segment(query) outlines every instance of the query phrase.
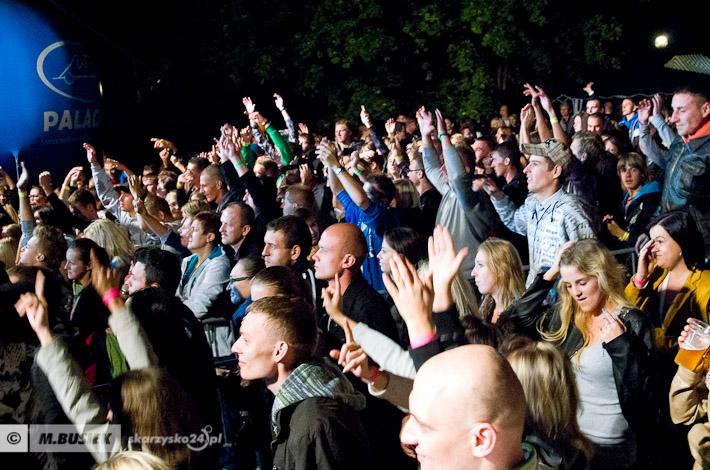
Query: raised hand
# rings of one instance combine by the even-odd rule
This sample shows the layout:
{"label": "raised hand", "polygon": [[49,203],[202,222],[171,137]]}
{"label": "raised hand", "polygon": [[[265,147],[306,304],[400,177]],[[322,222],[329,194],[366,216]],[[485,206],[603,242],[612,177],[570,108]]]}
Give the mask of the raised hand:
{"label": "raised hand", "polygon": [[110,289],[118,289],[120,279],[117,272],[113,270],[110,266],[103,265],[99,260],[94,250],[91,250],[90,258],[91,260],[92,285],[100,296],[104,296]]}
{"label": "raised hand", "polygon": [[159,138],[150,138],[151,142],[153,142],[153,147],[159,150],[159,155],[165,166],[167,167],[170,159],[171,154],[177,153],[177,150],[175,146],[172,142],[165,139]]}
{"label": "raised hand", "polygon": [[399,312],[406,324],[411,338],[420,338],[434,332],[434,326],[431,318],[434,298],[434,289],[432,285],[432,269],[425,275],[420,276],[413,265],[407,260],[395,252],[390,259],[391,274],[383,274],[383,281]]}
{"label": "raised hand", "polygon": [[521,128],[529,129],[533,126],[534,120],[534,111],[532,106],[529,102],[521,109],[520,114]]}
{"label": "raised hand", "polygon": [[79,177],[83,172],[83,168],[81,166],[78,166],[71,168],[67,175],[65,179],[65,184],[72,185],[72,186],[76,185],[76,183]]}
{"label": "raised hand", "polygon": [[651,269],[653,262],[653,255],[652,255],[655,242],[652,240],[647,241],[639,251],[639,256],[637,266],[637,271],[635,275],[637,279],[646,279]]}
{"label": "raised hand", "polygon": [[253,103],[251,98],[249,97],[242,97],[242,102],[245,108],[246,112],[246,114],[250,115],[255,112],[255,103]]}
{"label": "raised hand", "polygon": [[86,143],[83,143],[82,147],[86,150],[86,154],[88,162],[92,165],[98,165],[97,153],[95,148],[90,144]]}
{"label": "raised hand", "polygon": [[437,135],[446,134],[446,132],[447,134],[445,121],[440,109],[436,108],[435,111],[435,115],[437,123],[436,122],[437,130]]}
{"label": "raised hand", "polygon": [[299,167],[299,173],[301,184],[312,189],[315,187],[315,178],[312,170],[308,164],[300,164]]}
{"label": "raised hand", "polygon": [[308,135],[309,134],[309,130],[308,126],[304,123],[298,123],[298,127],[299,131],[300,134],[304,134]]}
{"label": "raised hand", "polygon": [[440,292],[449,292],[454,278],[459,271],[462,264],[468,253],[468,248],[464,247],[457,252],[449,230],[443,226],[438,225],[434,230],[428,241],[429,269],[433,276],[432,280],[434,289],[437,294]]}
{"label": "raised hand", "polygon": [[662,116],[663,102],[663,96],[659,93],[655,93],[652,98],[653,110],[653,115],[656,116]]}
{"label": "raised hand", "polygon": [[134,210],[137,214],[141,215],[145,215],[147,212],[145,207],[145,203],[140,199],[138,198],[134,198],[133,202],[132,202]]}
{"label": "raised hand", "polygon": [[327,287],[322,289],[323,306],[326,312],[339,326],[344,327],[347,323],[347,316],[343,313],[342,299],[342,295],[340,288],[339,275],[336,273],[333,287]]}
{"label": "raised hand", "polygon": [[588,95],[592,95],[594,93],[593,88],[594,83],[593,81],[589,81],[582,89],[584,91],[588,93]]}
{"label": "raised hand", "polygon": [[29,174],[26,168],[24,161],[20,161],[20,166],[21,170],[16,185],[19,190],[25,192],[29,184]]}
{"label": "raised hand", "polygon": [[134,199],[139,199],[143,196],[144,192],[144,187],[143,189],[142,183],[139,176],[135,175],[130,175],[128,178],[128,186],[131,193]]}
{"label": "raised hand", "polygon": [[540,102],[540,94],[539,90],[528,83],[524,84],[524,88],[523,95],[531,97],[531,104],[536,107]]}
{"label": "raised hand", "polygon": [[554,111],[554,108],[551,100],[544,90],[540,87],[536,85],[535,90],[537,91],[541,106],[549,115],[553,115]]}
{"label": "raised hand", "polygon": [[273,95],[274,101],[276,106],[279,111],[283,112],[285,108],[283,99],[279,94],[275,93]]}
{"label": "raised hand", "polygon": [[44,192],[47,197],[52,193],[53,189],[51,178],[51,173],[47,171],[44,171],[39,174],[39,185]]}
{"label": "raised hand", "polygon": [[53,336],[49,327],[48,312],[48,306],[44,294],[45,281],[46,281],[43,271],[38,271],[36,276],[34,293],[25,293],[20,296],[19,300],[15,303],[15,307],[20,316],[26,316],[32,328],[43,346],[51,342]]}
{"label": "raised hand", "polygon": [[322,142],[317,149],[317,155],[319,159],[323,162],[323,164],[329,167],[337,167],[339,164],[337,156],[337,150],[334,144],[327,142]]}
{"label": "raised hand", "polygon": [[177,153],[176,145],[170,141],[166,139],[158,138],[150,138],[151,142],[153,142],[153,147],[158,150],[167,149],[172,153]]}
{"label": "raised hand", "polygon": [[385,127],[386,131],[389,136],[394,136],[396,127],[396,122],[394,118],[389,118],[385,123]]}
{"label": "raised hand", "polygon": [[572,247],[577,241],[571,240],[564,243],[558,252],[552,266],[548,269],[544,275],[544,279],[548,281],[552,281],[559,275],[560,271],[560,263],[562,255]]}
{"label": "raised hand", "polygon": [[178,182],[184,185],[191,185],[194,181],[194,176],[190,170],[187,170],[178,176]]}
{"label": "raised hand", "polygon": [[410,161],[417,159],[421,156],[421,154],[419,150],[419,142],[417,141],[413,141],[407,145],[405,150],[407,156]]}
{"label": "raised hand", "polygon": [[364,351],[361,346],[354,341],[352,332],[350,326],[346,323],[343,329],[346,337],[346,341],[343,345],[340,350],[332,350],[330,354],[332,358],[337,360],[339,365],[343,365],[343,373],[351,372],[357,377],[366,380],[372,375],[367,354]]}
{"label": "raised hand", "polygon": [[423,106],[418,109],[416,113],[416,117],[420,130],[422,137],[430,135],[433,130],[434,132],[433,120],[431,112],[427,111],[424,106]]}
{"label": "raised hand", "polygon": [[240,157],[242,155],[238,152],[234,143],[231,139],[221,139],[213,148],[220,156],[224,161],[237,159],[238,153]]}
{"label": "raised hand", "polygon": [[364,105],[361,105],[360,114],[360,118],[363,125],[365,125],[369,130],[372,126],[372,123],[369,114],[366,110]]}
{"label": "raised hand", "polygon": [[637,108],[638,121],[644,125],[648,125],[650,118],[652,112],[654,112],[654,106],[652,102],[647,99],[643,99],[638,103]]}

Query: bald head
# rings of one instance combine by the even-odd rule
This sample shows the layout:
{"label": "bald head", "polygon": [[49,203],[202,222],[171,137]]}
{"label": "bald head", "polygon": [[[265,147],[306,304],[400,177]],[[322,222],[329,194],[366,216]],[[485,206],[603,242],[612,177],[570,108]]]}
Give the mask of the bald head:
{"label": "bald head", "polygon": [[339,223],[330,226],[324,233],[323,236],[327,233],[331,234],[336,241],[340,249],[341,256],[349,254],[355,257],[358,263],[357,267],[359,267],[365,259],[367,255],[367,242],[361,229],[354,224]]}
{"label": "bald head", "polygon": [[315,274],[318,279],[331,281],[337,275],[347,271],[353,273],[359,269],[367,255],[367,244],[363,233],[356,225],[340,223],[329,226],[323,233],[319,241],[319,248],[314,257]]}
{"label": "bald head", "polygon": [[525,413],[525,396],[521,385],[509,364],[494,348],[482,345],[467,345],[450,350],[433,357],[418,371],[410,398],[410,411],[412,416],[402,432],[402,442],[414,448],[422,463],[422,467],[459,469],[470,468],[478,458],[489,462],[496,468],[511,468],[518,463],[521,457],[521,444]]}

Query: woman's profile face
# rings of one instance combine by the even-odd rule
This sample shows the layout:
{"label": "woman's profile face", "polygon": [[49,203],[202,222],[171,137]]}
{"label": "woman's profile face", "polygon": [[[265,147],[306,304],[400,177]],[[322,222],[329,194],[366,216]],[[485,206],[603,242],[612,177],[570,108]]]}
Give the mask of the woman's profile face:
{"label": "woman's profile face", "polygon": [[596,277],[580,272],[577,267],[569,265],[562,265],[560,268],[562,286],[572,297],[584,313],[600,313],[606,301],[604,293],[600,287]]}
{"label": "woman's profile face", "polygon": [[380,264],[381,270],[384,273],[390,273],[390,260],[393,253],[395,252],[388,243],[386,237],[382,243],[382,247],[380,251],[377,256]]}
{"label": "woman's profile face", "polygon": [[656,225],[651,228],[649,232],[653,245],[651,249],[652,254],[655,259],[657,266],[666,269],[673,269],[682,258],[682,249],[678,244],[661,225]]}
{"label": "woman's profile face", "polygon": [[477,287],[479,291],[482,295],[490,294],[494,294],[497,288],[495,276],[490,267],[488,257],[482,252],[480,251],[476,254],[474,266],[472,273]]}

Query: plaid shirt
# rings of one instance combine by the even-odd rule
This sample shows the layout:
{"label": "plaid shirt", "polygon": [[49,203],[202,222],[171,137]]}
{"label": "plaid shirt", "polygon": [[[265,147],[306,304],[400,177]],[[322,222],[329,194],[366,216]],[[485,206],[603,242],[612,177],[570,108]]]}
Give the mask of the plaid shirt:
{"label": "plaid shirt", "polygon": [[589,216],[585,213],[578,199],[559,189],[555,194],[540,203],[534,195],[529,195],[524,204],[516,210],[512,201],[506,196],[499,199],[491,198],[494,206],[504,224],[511,230],[522,235],[527,236],[530,256],[530,265],[526,285],[530,285],[540,270],[552,266],[562,245],[568,241],[595,237]]}

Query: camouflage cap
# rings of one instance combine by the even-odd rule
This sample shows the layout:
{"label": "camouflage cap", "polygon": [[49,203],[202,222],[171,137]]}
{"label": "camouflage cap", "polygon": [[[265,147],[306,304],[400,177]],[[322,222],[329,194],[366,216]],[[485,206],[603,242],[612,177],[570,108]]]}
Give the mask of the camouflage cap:
{"label": "camouflage cap", "polygon": [[563,167],[568,163],[572,156],[572,155],[568,147],[563,143],[555,139],[550,139],[536,144],[521,144],[520,147],[521,152],[527,155],[536,155],[549,158],[555,164]]}

